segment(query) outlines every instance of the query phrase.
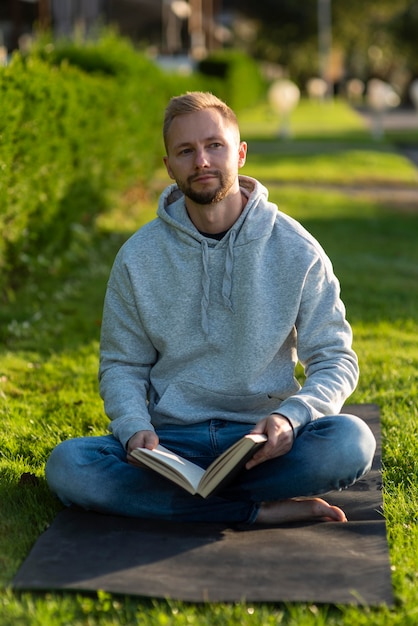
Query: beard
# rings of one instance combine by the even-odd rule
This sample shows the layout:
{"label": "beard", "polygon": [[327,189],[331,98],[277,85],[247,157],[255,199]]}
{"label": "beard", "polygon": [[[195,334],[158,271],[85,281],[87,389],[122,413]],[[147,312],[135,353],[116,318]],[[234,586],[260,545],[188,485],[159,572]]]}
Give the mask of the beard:
{"label": "beard", "polygon": [[209,175],[217,177],[219,181],[218,185],[211,189],[204,189],[200,191],[193,189],[192,184],[195,179],[202,175],[202,173],[197,174],[188,177],[186,181],[176,181],[179,188],[184,194],[188,198],[197,204],[204,205],[214,204],[219,202],[225,198],[232,186],[235,179],[231,176],[225,177],[221,171],[218,170],[205,172]]}

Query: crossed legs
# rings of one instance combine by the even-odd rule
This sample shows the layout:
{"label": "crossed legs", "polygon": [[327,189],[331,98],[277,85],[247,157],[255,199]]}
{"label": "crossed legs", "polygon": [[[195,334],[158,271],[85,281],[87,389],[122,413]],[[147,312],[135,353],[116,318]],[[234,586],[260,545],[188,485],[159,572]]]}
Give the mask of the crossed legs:
{"label": "crossed legs", "polygon": [[[355,416],[340,415],[318,419],[305,427],[298,436],[291,451],[286,455],[261,464],[248,471],[244,469],[231,486],[216,496],[206,499],[190,495],[151,471],[129,465],[126,461],[126,452],[113,436],[79,438],[65,441],[53,451],[46,467],[46,476],[51,489],[67,505],[75,504],[84,508],[105,513],[152,519],[204,522],[273,524],[306,519],[345,521],[345,515],[340,509],[315,496],[347,487],[367,472],[370,468],[375,449],[374,437],[366,424]],[[158,432],[161,443],[205,467],[227,447],[250,430],[249,424],[237,424],[217,420],[186,427],[168,427]]]}

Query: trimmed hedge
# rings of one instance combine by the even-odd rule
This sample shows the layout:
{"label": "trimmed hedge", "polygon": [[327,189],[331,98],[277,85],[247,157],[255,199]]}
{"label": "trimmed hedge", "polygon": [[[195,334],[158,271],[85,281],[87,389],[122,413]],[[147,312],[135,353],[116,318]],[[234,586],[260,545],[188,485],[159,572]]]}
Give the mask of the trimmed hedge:
{"label": "trimmed hedge", "polygon": [[87,230],[94,226],[96,215],[108,208],[112,192],[123,190],[140,180],[145,187],[162,155],[161,131],[163,111],[170,97],[193,89],[212,90],[238,109],[249,101],[239,96],[236,63],[225,79],[198,74],[188,77],[166,74],[144,55],[137,52],[129,42],[111,33],[106,33],[98,41],[81,43],[40,41],[27,58],[16,54],[7,68],[0,68],[0,278],[0,296],[9,294],[39,267],[48,268],[70,245],[82,226]]}
{"label": "trimmed hedge", "polygon": [[[165,76],[153,63],[138,53],[124,41],[108,37],[77,50],[77,45],[65,45],[66,50],[50,46],[37,50],[26,59],[15,54],[9,66],[0,70],[0,287],[0,294],[14,289],[38,266],[48,266],[48,260],[62,253],[70,244],[75,224],[92,225],[97,214],[107,208],[110,196],[108,192],[125,188],[135,181],[147,183],[162,152],[160,132],[162,114],[168,98],[177,92],[178,84],[174,86],[172,77]],[[71,50],[78,53],[78,60],[94,60],[88,73],[72,65]],[[113,67],[113,72],[105,71],[104,60]]]}

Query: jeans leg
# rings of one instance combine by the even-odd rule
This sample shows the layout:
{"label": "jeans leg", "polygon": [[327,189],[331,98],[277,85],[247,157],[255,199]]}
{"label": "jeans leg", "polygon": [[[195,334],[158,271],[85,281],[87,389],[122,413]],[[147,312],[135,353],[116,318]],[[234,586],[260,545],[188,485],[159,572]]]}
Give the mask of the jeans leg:
{"label": "jeans leg", "polygon": [[244,470],[235,484],[222,493],[223,497],[229,497],[240,500],[247,497],[258,502],[324,494],[333,490],[340,490],[348,487],[370,470],[375,452],[376,442],[371,430],[364,421],[353,415],[341,415],[318,418],[304,427],[296,439],[291,451],[285,455],[261,464],[248,471]]}
{"label": "jeans leg", "polygon": [[[114,436],[90,437],[68,440],[59,445],[52,453],[46,467],[46,475],[50,488],[68,506],[72,504],[105,513],[136,517],[182,521],[233,523],[252,523],[256,518],[260,502],[321,494],[337,489],[348,487],[370,469],[375,449],[375,440],[368,426],[360,419],[350,415],[339,415],[319,419],[307,425],[295,440],[292,450],[284,456],[266,462],[248,471],[244,469],[231,486],[217,495],[207,499],[191,495],[154,472],[129,465],[126,461],[126,452]],[[161,443],[203,467],[207,467],[219,454],[251,429],[251,425],[213,421],[186,427],[170,426],[158,432]]]}
{"label": "jeans leg", "polygon": [[[126,452],[113,435],[98,437],[88,437],[67,440],[56,447],[53,451],[46,466],[46,477],[50,488],[66,506],[77,505],[85,509],[111,514],[151,519],[160,519],[176,521],[234,523],[251,523],[257,515],[258,505],[248,500],[239,502],[228,500],[215,496],[209,499],[193,496],[152,471],[132,466],[126,462]],[[201,461],[201,465],[206,465],[212,460],[207,449],[203,451]],[[194,451],[198,448],[194,439]]]}

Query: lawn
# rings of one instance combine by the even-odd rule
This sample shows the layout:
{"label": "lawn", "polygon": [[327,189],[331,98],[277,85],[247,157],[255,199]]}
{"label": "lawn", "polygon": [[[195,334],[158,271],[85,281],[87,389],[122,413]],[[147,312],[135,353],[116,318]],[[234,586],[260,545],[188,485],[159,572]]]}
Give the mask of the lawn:
{"label": "lawn", "polygon": [[[292,136],[287,140],[280,139],[277,132],[280,125],[280,119],[267,105],[241,114],[240,121],[242,139],[248,142],[248,163],[243,172],[256,177],[263,181],[281,180],[317,184],[360,185],[417,186],[417,172],[412,164],[394,148],[390,134],[385,136],[382,141],[374,141],[362,118],[342,101],[337,100],[331,103],[310,102],[303,100],[291,117]],[[417,130],[396,135],[396,143],[407,143],[412,140],[418,145],[418,123]]]}
{"label": "lawn", "polygon": [[[373,144],[356,116],[344,107],[315,123],[315,106],[304,105],[299,118],[300,137],[285,145],[272,136],[273,121],[259,110],[249,113],[242,122],[251,147],[246,172],[269,184],[270,196],[286,212],[302,222],[318,238],[329,255],[339,276],[361,368],[361,381],[350,402],[379,403],[382,416],[384,479],[384,498],[396,605],[393,609],[302,604],[275,604],[198,605],[97,594],[14,594],[9,587],[12,577],[37,537],[53,519],[59,507],[45,485],[43,470],[46,457],[58,441],[68,437],[106,432],[107,422],[97,390],[98,344],[102,303],[108,273],[117,249],[135,228],[155,215],[155,200],[133,191],[115,200],[114,211],[99,219],[95,236],[80,228],[70,252],[33,278],[27,286],[1,305],[0,420],[0,579],[3,591],[0,596],[0,626],[176,625],[326,625],[412,625],[418,622],[418,557],[417,492],[418,354],[418,211],[400,211],[389,202],[375,201],[372,196],[352,196],[350,185],[416,186],[416,170],[386,142]],[[326,141],[306,135],[326,125]],[[158,173],[158,187],[163,177]]]}

